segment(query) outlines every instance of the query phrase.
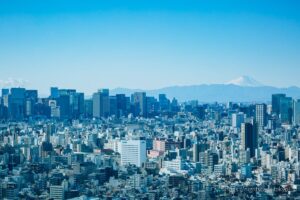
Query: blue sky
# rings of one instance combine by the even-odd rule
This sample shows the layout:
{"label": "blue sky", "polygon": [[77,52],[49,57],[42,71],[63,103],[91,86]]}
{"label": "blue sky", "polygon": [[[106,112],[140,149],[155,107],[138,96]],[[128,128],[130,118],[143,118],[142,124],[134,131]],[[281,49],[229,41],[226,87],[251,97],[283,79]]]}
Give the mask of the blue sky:
{"label": "blue sky", "polygon": [[75,88],[90,94],[100,88],[106,87],[110,88],[121,87],[150,89],[174,85],[190,85],[206,83],[223,83],[242,75],[248,75],[267,85],[283,87],[295,85],[300,86],[299,78],[300,70],[300,2],[296,0],[275,1],[235,0],[186,1],[166,0],[139,1],[93,0],[50,0],[37,1],[29,0],[0,0],[0,81],[5,82],[8,78],[26,80],[25,86],[29,88],[38,88],[43,94],[48,93],[50,86],[58,86],[64,88]]}

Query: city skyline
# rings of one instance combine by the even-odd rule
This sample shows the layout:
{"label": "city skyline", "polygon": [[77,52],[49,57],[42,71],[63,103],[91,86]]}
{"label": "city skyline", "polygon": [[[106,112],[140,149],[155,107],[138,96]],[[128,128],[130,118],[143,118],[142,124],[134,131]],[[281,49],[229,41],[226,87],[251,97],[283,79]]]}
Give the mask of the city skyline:
{"label": "city skyline", "polygon": [[0,0],[0,199],[97,200],[140,199],[144,200],[239,199],[300,199],[300,46],[300,0],[180,0],[83,0]]}
{"label": "city skyline", "polygon": [[50,1],[31,1],[27,3],[20,1],[1,1],[0,6],[0,67],[1,71],[0,80],[5,83],[10,76],[28,88],[38,88],[43,94],[49,91],[49,86],[56,86],[64,88],[76,88],[81,91],[91,94],[99,88],[115,88],[119,87],[149,89],[154,89],[177,85],[188,85],[225,83],[242,75],[253,77],[265,84],[278,87],[300,86],[296,75],[300,73],[299,44],[300,24],[299,3],[295,1],[252,1],[248,4],[234,1],[220,2],[190,1],[186,3],[178,1],[153,2],[119,1],[111,2],[81,1]]}

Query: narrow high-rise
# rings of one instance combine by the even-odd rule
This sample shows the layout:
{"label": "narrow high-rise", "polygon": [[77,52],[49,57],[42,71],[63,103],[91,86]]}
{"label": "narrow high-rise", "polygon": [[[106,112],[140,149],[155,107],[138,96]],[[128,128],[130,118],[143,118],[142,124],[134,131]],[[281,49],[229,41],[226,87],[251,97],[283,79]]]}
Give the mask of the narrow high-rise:
{"label": "narrow high-rise", "polygon": [[293,125],[300,125],[300,99],[296,100],[294,100],[293,105]]}
{"label": "narrow high-rise", "polygon": [[266,126],[267,122],[267,108],[266,104],[256,104],[255,115],[255,120],[257,124],[259,130],[261,130]]}
{"label": "narrow high-rise", "polygon": [[109,116],[110,112],[110,107],[109,90],[107,89],[103,89],[93,94],[93,117],[98,118],[105,117]]}
{"label": "narrow high-rise", "polygon": [[249,149],[250,151],[250,156],[253,157],[255,156],[255,151],[258,147],[258,138],[257,127],[256,123],[252,124],[253,123],[243,123],[241,126],[241,144],[242,150],[246,150]]}
{"label": "narrow high-rise", "polygon": [[132,96],[132,102],[134,106],[134,114],[137,116],[141,116],[146,117],[147,115],[147,102],[146,93],[144,92],[135,92]]}

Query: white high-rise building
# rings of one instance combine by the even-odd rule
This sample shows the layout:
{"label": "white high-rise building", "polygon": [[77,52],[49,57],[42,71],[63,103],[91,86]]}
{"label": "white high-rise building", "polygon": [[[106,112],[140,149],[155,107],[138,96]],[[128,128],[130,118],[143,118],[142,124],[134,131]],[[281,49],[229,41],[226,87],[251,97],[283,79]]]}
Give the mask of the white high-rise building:
{"label": "white high-rise building", "polygon": [[296,100],[294,100],[293,107],[293,124],[295,125],[299,125],[300,123],[300,99]]}
{"label": "white high-rise building", "polygon": [[235,128],[241,128],[241,124],[244,123],[245,115],[244,113],[233,113],[232,116],[232,127]]}
{"label": "white high-rise building", "polygon": [[267,112],[267,108],[266,104],[258,104],[256,105],[255,118],[256,122],[258,126],[259,130],[261,130],[266,126],[267,122],[267,118],[266,114]]}
{"label": "white high-rise building", "polygon": [[142,140],[130,140],[126,141],[121,141],[120,144],[121,164],[121,165],[125,165],[132,164],[138,166],[136,167],[141,167],[142,165],[146,160],[147,159],[146,154],[146,141]]}

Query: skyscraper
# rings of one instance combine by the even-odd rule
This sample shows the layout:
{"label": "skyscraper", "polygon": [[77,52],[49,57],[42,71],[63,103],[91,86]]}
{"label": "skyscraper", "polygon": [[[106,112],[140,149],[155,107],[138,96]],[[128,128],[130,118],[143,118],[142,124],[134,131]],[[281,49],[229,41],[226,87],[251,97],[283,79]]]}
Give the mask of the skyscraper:
{"label": "skyscraper", "polygon": [[279,117],[281,121],[281,123],[286,123],[290,124],[292,121],[292,117],[293,111],[292,107],[293,101],[291,97],[283,97],[285,98],[280,98],[280,108]]}
{"label": "skyscraper", "polygon": [[113,116],[117,116],[117,100],[116,96],[110,96],[109,99],[110,111],[110,115]]}
{"label": "skyscraper", "polygon": [[257,126],[254,122],[254,124],[248,123],[243,123],[241,126],[241,142],[242,150],[247,150],[249,147],[250,151],[250,156],[253,157],[255,156],[255,151],[258,147],[258,139]]}
{"label": "skyscraper", "polygon": [[84,112],[84,93],[83,93],[74,92],[70,93],[70,113],[73,119],[74,118],[79,118]]}
{"label": "skyscraper", "polygon": [[50,98],[55,99],[57,99],[59,96],[59,91],[58,87],[51,87],[50,90]]}
{"label": "skyscraper", "polygon": [[9,89],[7,89],[3,88],[2,91],[2,97],[6,95],[9,95]]}
{"label": "skyscraper", "polygon": [[300,125],[300,99],[296,100],[294,100],[293,105],[293,124],[296,125]]}
{"label": "skyscraper", "polygon": [[272,97],[272,113],[279,115],[280,109],[280,99],[286,97],[286,95],[284,94],[273,94]]}
{"label": "skyscraper", "polygon": [[194,145],[193,143],[193,161],[195,162],[199,162],[199,146],[196,142]]}
{"label": "skyscraper", "polygon": [[123,116],[127,114],[127,102],[125,94],[118,94],[116,95],[117,105],[117,117]]}
{"label": "skyscraper", "polygon": [[38,91],[36,90],[26,90],[25,93],[25,97],[26,101],[25,106],[25,110],[26,116],[32,116],[34,113],[34,105],[37,103],[38,99]]}
{"label": "skyscraper", "polygon": [[58,105],[60,109],[60,118],[63,119],[69,119],[71,117],[70,112],[70,96],[66,94],[62,95],[60,95],[58,99]]}
{"label": "skyscraper", "polygon": [[93,116],[93,100],[91,99],[88,99],[84,100],[84,115],[85,117],[90,118]]}
{"label": "skyscraper", "polygon": [[109,90],[107,89],[103,89],[93,94],[93,117],[98,118],[102,117],[106,117],[109,116],[110,111],[110,107],[109,102],[110,104],[109,94]]}
{"label": "skyscraper", "polygon": [[259,130],[261,130],[266,126],[267,120],[267,108],[266,104],[256,104],[255,115],[255,120],[257,124]]}
{"label": "skyscraper", "polygon": [[11,88],[11,92],[9,96],[9,107],[8,105],[10,116],[13,120],[14,119],[20,120],[24,118],[25,112],[25,88]]}
{"label": "skyscraper", "polygon": [[147,115],[147,108],[146,97],[146,93],[144,92],[135,92],[132,96],[132,102],[134,106],[134,114],[137,116],[141,116],[146,117]]}
{"label": "skyscraper", "polygon": [[159,94],[159,106],[160,110],[169,110],[170,104],[170,102],[168,98],[167,100],[166,94]]}

